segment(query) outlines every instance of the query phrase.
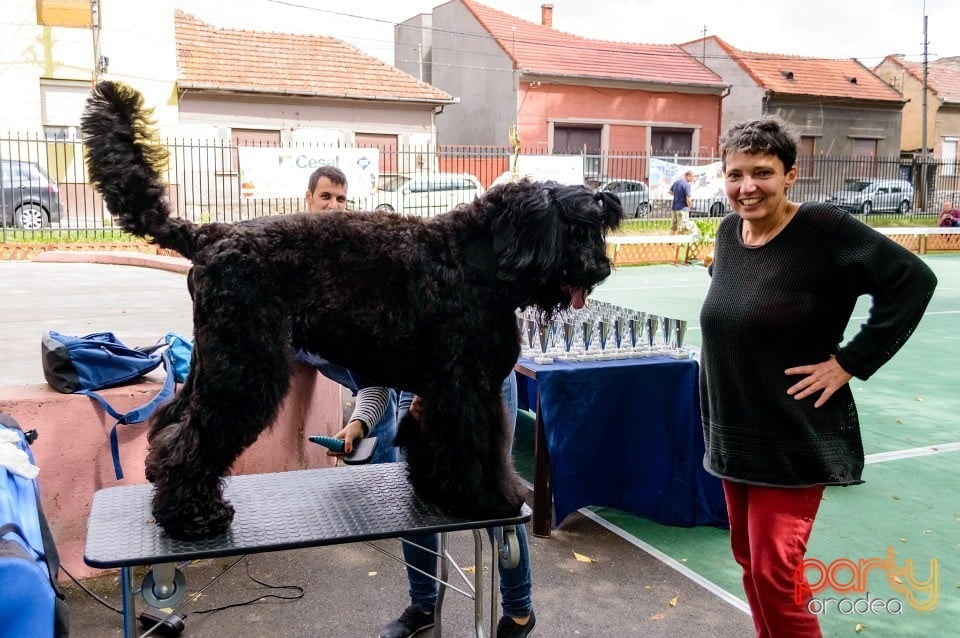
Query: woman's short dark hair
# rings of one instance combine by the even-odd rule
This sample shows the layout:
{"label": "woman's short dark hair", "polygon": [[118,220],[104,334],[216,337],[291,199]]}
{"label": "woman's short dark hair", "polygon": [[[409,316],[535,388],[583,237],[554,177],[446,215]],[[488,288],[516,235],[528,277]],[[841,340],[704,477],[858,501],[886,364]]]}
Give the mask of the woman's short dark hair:
{"label": "woman's short dark hair", "polygon": [[720,149],[724,170],[726,157],[730,152],[741,152],[749,154],[772,154],[782,161],[785,171],[789,171],[796,163],[799,138],[786,122],[776,116],[764,116],[757,119],[740,122],[730,127],[720,140]]}

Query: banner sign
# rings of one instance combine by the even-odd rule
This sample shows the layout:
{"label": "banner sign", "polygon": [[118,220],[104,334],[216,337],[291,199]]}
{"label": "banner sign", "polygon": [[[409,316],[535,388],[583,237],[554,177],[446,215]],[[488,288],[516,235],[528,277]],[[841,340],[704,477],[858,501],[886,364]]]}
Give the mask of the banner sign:
{"label": "banner sign", "polygon": [[270,198],[290,198],[303,197],[307,189],[310,174],[320,166],[331,165],[341,169],[347,177],[350,199],[372,194],[376,187],[379,164],[379,148],[320,148],[242,147],[237,148],[238,154],[242,197],[259,199]]}

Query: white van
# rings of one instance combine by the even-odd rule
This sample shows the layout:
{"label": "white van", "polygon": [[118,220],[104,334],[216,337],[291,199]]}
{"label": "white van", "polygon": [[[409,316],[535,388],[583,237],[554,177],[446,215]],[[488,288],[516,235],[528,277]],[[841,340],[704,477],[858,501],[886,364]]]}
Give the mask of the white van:
{"label": "white van", "polygon": [[432,216],[448,211],[460,204],[472,202],[484,190],[475,176],[464,173],[415,173],[413,174],[384,174],[379,177],[377,192],[373,195],[356,200],[353,207],[358,210],[368,210],[396,212],[425,217]]}

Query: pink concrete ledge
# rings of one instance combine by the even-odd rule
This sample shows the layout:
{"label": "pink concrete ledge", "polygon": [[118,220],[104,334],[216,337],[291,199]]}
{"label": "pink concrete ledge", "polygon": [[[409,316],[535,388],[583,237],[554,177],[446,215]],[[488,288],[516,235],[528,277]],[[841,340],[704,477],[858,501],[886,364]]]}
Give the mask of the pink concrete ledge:
{"label": "pink concrete ledge", "polygon": [[[93,576],[104,572],[86,566],[83,560],[88,518],[94,493],[100,489],[120,485],[145,483],[143,463],[147,447],[147,424],[118,427],[123,479],[118,481],[114,474],[109,439],[114,420],[94,401],[82,395],[59,394],[46,384],[0,387],[0,410],[13,416],[25,430],[36,429],[40,435],[31,448],[40,473],[38,478],[43,505],[64,566],[77,578]],[[290,390],[273,425],[233,465],[232,474],[248,474],[325,467],[333,464],[323,448],[307,441],[307,436],[314,434],[332,435],[342,427],[343,414],[340,386],[319,374],[311,367],[297,365],[292,377]],[[101,393],[117,410],[129,410],[145,402],[161,385],[152,379],[133,385],[105,390]]]}
{"label": "pink concrete ledge", "polygon": [[186,274],[192,265],[186,258],[154,255],[130,251],[46,251],[33,258],[33,262],[66,263],[93,263],[148,267]]}

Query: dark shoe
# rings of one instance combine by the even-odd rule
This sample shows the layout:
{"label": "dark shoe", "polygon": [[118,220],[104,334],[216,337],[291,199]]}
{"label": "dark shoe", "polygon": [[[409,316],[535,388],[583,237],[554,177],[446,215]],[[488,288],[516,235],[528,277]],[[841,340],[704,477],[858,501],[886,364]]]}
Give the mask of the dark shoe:
{"label": "dark shoe", "polygon": [[387,625],[379,634],[379,638],[409,638],[416,635],[425,630],[432,628],[434,625],[434,613],[425,613],[416,606],[412,605],[405,609],[400,618]]}
{"label": "dark shoe", "polygon": [[537,621],[532,609],[530,615],[528,622],[524,625],[517,624],[513,619],[507,616],[500,617],[497,627],[497,638],[522,638],[531,634]]}

